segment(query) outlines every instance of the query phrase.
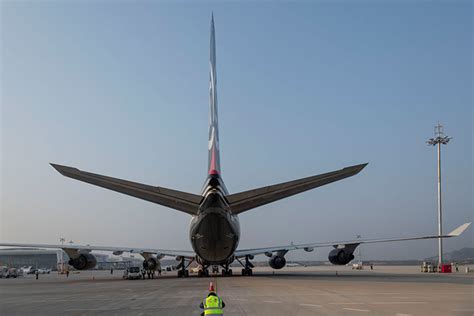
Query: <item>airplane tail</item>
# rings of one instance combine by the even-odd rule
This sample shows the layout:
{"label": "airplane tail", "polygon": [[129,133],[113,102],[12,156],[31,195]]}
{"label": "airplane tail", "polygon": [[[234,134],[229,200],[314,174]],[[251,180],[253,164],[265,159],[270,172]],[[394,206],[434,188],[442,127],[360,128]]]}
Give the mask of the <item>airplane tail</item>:
{"label": "airplane tail", "polygon": [[216,56],[214,20],[213,15],[211,20],[210,53],[210,85],[209,89],[210,97],[209,138],[208,148],[209,152],[208,167],[208,175],[201,195],[184,192],[162,187],[152,186],[84,171],[73,167],[51,164],[56,170],[65,176],[111,190],[162,205],[193,215],[197,215],[201,204],[209,191],[217,187],[224,196],[233,214],[238,214],[263,205],[352,176],[360,172],[368,164],[363,164],[347,167],[340,170],[259,188],[229,195],[221,176],[219,145],[217,101],[216,85],[217,81],[216,74]]}
{"label": "airplane tail", "polygon": [[209,131],[209,141],[208,148],[209,152],[208,161],[208,175],[221,175],[220,163],[219,144],[218,121],[217,100],[216,83],[217,85],[216,70],[216,59],[215,36],[214,19],[212,14],[211,24],[210,49],[210,88],[209,86],[210,99]]}

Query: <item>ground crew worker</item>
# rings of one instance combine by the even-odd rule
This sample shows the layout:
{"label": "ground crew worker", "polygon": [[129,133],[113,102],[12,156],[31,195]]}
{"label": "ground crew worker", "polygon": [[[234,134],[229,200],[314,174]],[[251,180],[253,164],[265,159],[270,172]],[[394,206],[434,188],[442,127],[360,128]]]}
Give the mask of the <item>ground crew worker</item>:
{"label": "ground crew worker", "polygon": [[37,269],[35,272],[36,279],[38,280],[39,276],[39,272]]}
{"label": "ground crew worker", "polygon": [[211,281],[209,288],[209,293],[207,297],[201,302],[200,307],[200,308],[204,309],[204,312],[200,315],[223,315],[223,308],[225,307],[225,303],[222,300],[222,299],[217,296],[213,283]]}

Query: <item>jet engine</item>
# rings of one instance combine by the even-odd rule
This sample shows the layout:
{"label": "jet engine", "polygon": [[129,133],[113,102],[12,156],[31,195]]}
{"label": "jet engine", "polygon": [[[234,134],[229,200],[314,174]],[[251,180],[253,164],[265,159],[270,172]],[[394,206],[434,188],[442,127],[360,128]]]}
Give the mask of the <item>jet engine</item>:
{"label": "jet engine", "polygon": [[337,248],[332,250],[331,250],[328,256],[329,261],[333,264],[336,265],[344,265],[348,263],[352,260],[354,259],[353,250],[351,250],[343,248]]}
{"label": "jet engine", "polygon": [[69,260],[68,264],[74,267],[75,269],[80,270],[85,270],[94,268],[96,266],[97,262],[96,258],[92,254],[86,253],[82,253],[84,254],[80,254],[77,258],[71,259]]}
{"label": "jet engine", "polygon": [[269,261],[269,264],[271,268],[275,269],[279,269],[283,268],[286,264],[286,260],[284,256],[277,255],[273,255]]}
{"label": "jet engine", "polygon": [[152,257],[149,258],[144,260],[143,263],[143,268],[146,270],[156,270],[159,266],[159,262],[156,258]]}

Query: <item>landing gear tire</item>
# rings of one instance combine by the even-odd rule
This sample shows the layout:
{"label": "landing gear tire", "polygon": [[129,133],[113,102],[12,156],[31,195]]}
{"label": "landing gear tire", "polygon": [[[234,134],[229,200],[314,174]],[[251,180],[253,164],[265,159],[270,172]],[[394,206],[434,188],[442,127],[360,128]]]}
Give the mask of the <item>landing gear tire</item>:
{"label": "landing gear tire", "polygon": [[246,269],[242,269],[241,272],[242,276],[246,276],[247,274],[247,270]]}
{"label": "landing gear tire", "polygon": [[204,271],[204,276],[209,277],[209,270],[207,269],[205,270]]}
{"label": "landing gear tire", "polygon": [[203,272],[204,271],[200,270],[198,272],[198,277],[203,277]]}
{"label": "landing gear tire", "polygon": [[184,273],[184,277],[189,277],[189,270],[185,270]]}
{"label": "landing gear tire", "polygon": [[178,270],[177,274],[178,278],[184,277],[183,276],[183,272],[180,270]]}
{"label": "landing gear tire", "polygon": [[225,277],[227,275],[226,270],[222,269],[222,276]]}

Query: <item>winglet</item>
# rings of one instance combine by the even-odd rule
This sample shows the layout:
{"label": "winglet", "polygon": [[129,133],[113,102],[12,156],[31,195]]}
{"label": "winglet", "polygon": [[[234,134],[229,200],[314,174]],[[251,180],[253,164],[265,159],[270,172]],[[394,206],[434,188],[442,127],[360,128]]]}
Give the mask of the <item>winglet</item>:
{"label": "winglet", "polygon": [[449,233],[448,236],[452,237],[456,237],[462,234],[471,224],[471,222],[467,223],[465,223],[461,225]]}

